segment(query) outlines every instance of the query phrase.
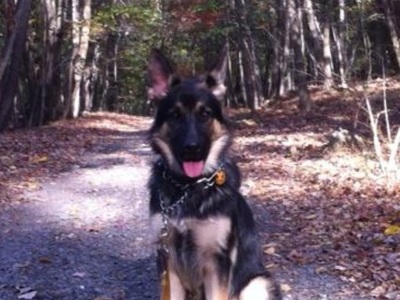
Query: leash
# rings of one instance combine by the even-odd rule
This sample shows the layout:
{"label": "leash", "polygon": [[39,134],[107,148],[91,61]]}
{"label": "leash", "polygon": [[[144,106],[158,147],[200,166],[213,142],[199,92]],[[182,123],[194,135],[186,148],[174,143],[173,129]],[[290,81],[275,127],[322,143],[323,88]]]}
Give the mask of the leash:
{"label": "leash", "polygon": [[162,256],[163,264],[165,267],[161,275],[161,300],[171,300],[170,295],[170,279],[167,265],[168,261],[169,250],[167,244],[169,236],[169,225],[171,217],[178,207],[182,205],[189,197],[189,190],[193,189],[194,186],[203,185],[203,190],[207,190],[214,186],[222,186],[226,181],[226,173],[223,167],[226,163],[222,163],[218,166],[217,170],[208,177],[203,177],[192,183],[182,184],[175,180],[171,175],[167,173],[167,169],[163,162],[164,168],[162,175],[164,179],[169,181],[179,188],[181,188],[183,192],[181,197],[177,201],[170,205],[167,204],[165,198],[160,194],[160,203],[163,226],[160,232],[160,255]]}

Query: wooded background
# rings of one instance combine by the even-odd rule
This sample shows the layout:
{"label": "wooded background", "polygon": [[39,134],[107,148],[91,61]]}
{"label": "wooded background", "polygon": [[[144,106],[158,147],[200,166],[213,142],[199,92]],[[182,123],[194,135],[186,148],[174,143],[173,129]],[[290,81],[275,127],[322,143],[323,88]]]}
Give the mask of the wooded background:
{"label": "wooded background", "polygon": [[400,66],[400,0],[252,0],[118,0],[1,0],[0,5],[0,129],[37,126],[63,118],[75,118],[86,111],[108,111],[143,114],[149,111],[145,85],[146,75],[146,62],[151,49],[155,47],[160,48],[180,66],[183,73],[190,75],[201,71],[210,64],[223,44],[229,43],[229,58],[228,95],[225,105],[232,107],[247,107],[254,110],[267,105],[291,91],[297,91],[299,98],[299,109],[307,112],[312,110],[308,89],[310,85],[319,85],[329,88],[335,87],[344,89],[355,80],[364,80],[398,73]]}

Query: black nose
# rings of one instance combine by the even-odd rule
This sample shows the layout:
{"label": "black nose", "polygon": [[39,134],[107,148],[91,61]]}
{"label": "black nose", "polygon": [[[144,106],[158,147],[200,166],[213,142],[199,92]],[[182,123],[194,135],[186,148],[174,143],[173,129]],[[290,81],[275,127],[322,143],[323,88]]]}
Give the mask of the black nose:
{"label": "black nose", "polygon": [[191,134],[187,135],[183,145],[183,159],[186,161],[196,161],[200,159],[201,149],[201,145],[197,134]]}
{"label": "black nose", "polygon": [[200,156],[200,146],[196,144],[188,144],[190,145],[185,145],[185,147],[183,149],[183,160],[186,161],[197,161],[201,159]]}
{"label": "black nose", "polygon": [[196,144],[187,144],[189,145],[185,145],[184,152],[185,150],[185,154],[190,155],[198,155],[200,152],[200,145]]}

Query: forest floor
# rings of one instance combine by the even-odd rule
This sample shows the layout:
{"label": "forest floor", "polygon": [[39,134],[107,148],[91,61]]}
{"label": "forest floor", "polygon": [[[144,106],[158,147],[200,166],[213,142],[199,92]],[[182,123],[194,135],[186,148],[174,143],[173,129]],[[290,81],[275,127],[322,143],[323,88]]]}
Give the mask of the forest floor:
{"label": "forest floor", "polygon": [[[363,101],[362,91],[349,92],[312,90],[314,112],[306,117],[297,112],[294,98],[288,98],[250,118],[247,111],[229,111],[234,121],[235,133],[234,153],[243,172],[243,191],[253,208],[264,246],[266,265],[279,280],[287,300],[358,299],[400,299],[400,189],[397,183],[381,173],[370,143],[368,120],[360,105]],[[0,135],[0,300],[25,299],[48,300],[128,300],[157,299],[158,285],[155,268],[154,245],[149,236],[146,184],[150,162],[154,159],[146,140],[146,131],[152,122],[150,118],[105,113],[87,114],[78,120],[59,122],[37,129],[11,131]],[[398,112],[394,120],[400,120],[398,102],[393,100],[391,114]],[[369,93],[371,101],[380,102],[373,85]],[[388,90],[388,99],[397,97],[399,89]]]}

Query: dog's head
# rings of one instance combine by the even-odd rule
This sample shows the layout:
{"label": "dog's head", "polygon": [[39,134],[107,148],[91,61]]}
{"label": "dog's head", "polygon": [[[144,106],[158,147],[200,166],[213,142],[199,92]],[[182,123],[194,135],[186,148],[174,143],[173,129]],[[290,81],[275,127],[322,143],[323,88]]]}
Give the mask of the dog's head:
{"label": "dog's head", "polygon": [[223,114],[220,101],[223,97],[226,89],[224,84],[227,60],[227,51],[226,46],[222,51],[217,62],[211,70],[204,76],[183,79],[178,77],[168,59],[159,50],[154,50],[148,64],[150,85],[148,91],[149,97],[156,102],[157,108],[154,122],[150,132],[151,143],[154,150],[162,156],[167,163],[171,171],[179,175],[195,178],[211,173],[218,168],[222,156],[229,146],[231,137],[227,121]]}

